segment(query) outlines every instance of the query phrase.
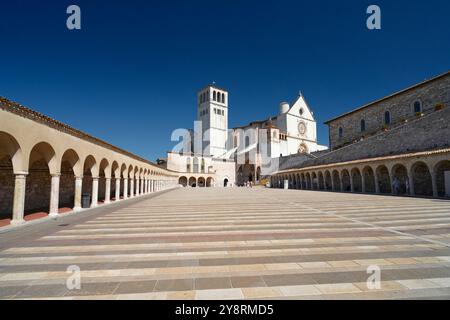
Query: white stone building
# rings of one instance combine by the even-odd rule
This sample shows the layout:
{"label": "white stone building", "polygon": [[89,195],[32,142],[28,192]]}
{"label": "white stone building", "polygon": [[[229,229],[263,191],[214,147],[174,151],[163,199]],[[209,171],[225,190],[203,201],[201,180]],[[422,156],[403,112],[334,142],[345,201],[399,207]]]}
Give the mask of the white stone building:
{"label": "white stone building", "polygon": [[[197,122],[194,130],[189,133],[183,152],[169,152],[167,156],[167,169],[179,172],[179,184],[194,186],[225,186],[242,185],[247,182],[259,182],[264,172],[264,164],[274,158],[300,153],[310,153],[327,149],[327,146],[318,145],[316,123],[313,114],[302,95],[291,106],[285,102],[280,104],[279,114],[266,120],[253,122],[245,126],[228,129],[228,92],[214,85],[209,85],[198,92],[197,117]],[[198,142],[194,142],[200,137],[204,137]]]}

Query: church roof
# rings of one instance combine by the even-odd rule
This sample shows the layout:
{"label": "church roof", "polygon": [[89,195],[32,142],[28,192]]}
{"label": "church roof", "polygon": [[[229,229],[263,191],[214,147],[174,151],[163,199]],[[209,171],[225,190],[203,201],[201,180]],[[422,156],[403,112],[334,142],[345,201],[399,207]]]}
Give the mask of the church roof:
{"label": "church roof", "polygon": [[331,119],[324,123],[328,125],[332,122],[339,119],[367,108],[374,106],[374,105],[394,97],[396,96],[417,88],[450,75],[450,71],[448,71],[435,77],[421,82],[405,89],[399,91],[390,95],[386,96],[385,97],[369,103],[353,110]]}

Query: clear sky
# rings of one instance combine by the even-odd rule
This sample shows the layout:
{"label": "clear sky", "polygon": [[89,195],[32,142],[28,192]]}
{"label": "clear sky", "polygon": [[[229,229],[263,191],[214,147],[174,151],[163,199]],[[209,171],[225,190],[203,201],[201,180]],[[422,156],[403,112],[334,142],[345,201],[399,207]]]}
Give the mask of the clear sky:
{"label": "clear sky", "polygon": [[[169,136],[174,128],[191,128],[196,115],[196,91],[213,81],[230,91],[230,127],[264,119],[278,112],[278,104],[284,100],[293,101],[301,89],[314,112],[318,123],[319,143],[328,144],[328,131],[323,122],[344,112],[450,69],[450,0],[408,1],[404,0],[384,1],[347,0],[336,1],[188,0],[180,1],[160,0],[97,0],[19,1],[0,2],[0,95],[6,97],[132,152],[152,160],[165,155],[173,146]],[[66,7],[71,4],[80,5],[82,13],[82,31],[69,31],[66,27]],[[380,5],[382,12],[382,31],[369,31],[366,27],[366,9],[371,4]]]}

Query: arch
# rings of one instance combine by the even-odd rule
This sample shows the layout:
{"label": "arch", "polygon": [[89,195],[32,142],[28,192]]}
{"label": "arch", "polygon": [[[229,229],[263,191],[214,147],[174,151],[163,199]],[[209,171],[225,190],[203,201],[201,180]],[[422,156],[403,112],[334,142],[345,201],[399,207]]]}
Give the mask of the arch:
{"label": "arch", "polygon": [[217,98],[216,91],[213,91],[213,101],[217,101]]}
{"label": "arch", "polygon": [[225,95],[226,94],[222,93],[222,101],[220,102],[225,103]]}
{"label": "arch", "polygon": [[424,162],[420,161],[413,164],[411,168],[411,173],[414,186],[414,191],[415,195],[426,196],[433,196],[432,179],[428,166]]}
{"label": "arch", "polygon": [[357,168],[353,168],[351,171],[351,175],[353,187],[353,192],[362,192],[362,178],[360,170]]}
{"label": "arch", "polygon": [[198,187],[204,187],[206,186],[206,182],[204,177],[200,177],[197,179],[197,183]]}
{"label": "arch", "polygon": [[21,147],[14,137],[4,132],[0,132],[0,193],[1,197],[0,206],[0,226],[9,224],[13,217],[13,207],[14,199],[15,179],[14,174],[22,171],[24,166]]}
{"label": "arch", "polygon": [[69,208],[73,208],[75,205],[75,176],[80,177],[82,173],[81,161],[79,156],[74,149],[69,149],[64,152],[60,162],[61,163],[60,174],[61,172],[60,181],[59,204],[60,207]]}
{"label": "arch", "polygon": [[369,166],[367,166],[363,168],[362,172],[364,179],[364,191],[368,193],[374,193],[376,192],[375,179],[374,170]]}
{"label": "arch", "polygon": [[312,190],[317,190],[318,188],[318,178],[316,173],[314,172],[312,172],[311,177]]}
{"label": "arch", "polygon": [[325,189],[324,184],[325,186],[324,177],[324,176],[322,172],[320,171],[318,174],[318,188],[319,190],[323,190]]}
{"label": "arch", "polygon": [[341,181],[339,173],[337,170],[334,170],[332,174],[332,179],[334,187],[334,191],[342,191],[340,181]]}
{"label": "arch", "polygon": [[178,183],[184,187],[185,187],[189,184],[188,183],[187,177],[183,176],[181,178],[180,176]]}
{"label": "arch", "polygon": [[212,187],[214,183],[214,181],[212,177],[208,177],[206,180],[206,187]]}
{"label": "arch", "polygon": [[224,178],[224,185],[222,186],[227,187],[229,182],[228,178]]}
{"label": "arch", "polygon": [[26,171],[26,167],[23,161],[23,154],[22,149],[18,142],[14,137],[9,134],[5,132],[0,131],[0,157],[8,156],[11,160],[12,167],[15,173],[23,171]]}
{"label": "arch", "polygon": [[311,176],[309,172],[307,172],[305,176],[306,178],[306,189],[312,189],[312,185]]}
{"label": "arch", "polygon": [[376,173],[378,180],[378,182],[379,192],[387,194],[392,192],[391,187],[390,176],[389,171],[385,165],[381,165],[376,169]]}
{"label": "arch", "polygon": [[31,149],[29,156],[28,173],[26,186],[25,203],[25,215],[35,213],[39,216],[49,214],[51,190],[51,174],[59,174],[60,170],[60,167],[55,167],[57,162],[54,149],[47,142],[40,142]]}
{"label": "arch", "polygon": [[195,177],[191,177],[190,176],[189,181],[188,183],[190,187],[197,187],[197,181]]}
{"label": "arch", "polygon": [[349,192],[351,191],[351,186],[350,175],[347,169],[345,169],[341,171],[341,175],[342,187],[344,189],[340,191]]}
{"label": "arch", "polygon": [[296,174],[296,178],[297,184],[296,182],[297,189],[301,189],[301,183],[300,174]]}
{"label": "arch", "polygon": [[325,188],[324,189],[328,191],[332,190],[332,180],[330,171],[326,170],[328,171],[325,171],[325,185],[324,183]]}
{"label": "arch", "polygon": [[407,169],[404,165],[400,164],[397,164],[392,167],[392,183],[393,193],[398,195],[402,195],[409,194],[409,181]]}
{"label": "arch", "polygon": [[[450,195],[446,194],[445,185],[445,172],[449,171],[450,173],[450,160],[444,160],[437,163],[434,168],[433,173],[435,176],[437,189],[437,193],[439,197],[449,197]],[[448,191],[449,194],[450,190],[446,190]]]}

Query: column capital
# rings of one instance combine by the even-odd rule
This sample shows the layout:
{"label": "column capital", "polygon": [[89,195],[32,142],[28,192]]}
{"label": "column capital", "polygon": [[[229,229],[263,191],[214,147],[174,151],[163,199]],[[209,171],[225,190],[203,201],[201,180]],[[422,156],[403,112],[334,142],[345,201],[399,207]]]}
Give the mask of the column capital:
{"label": "column capital", "polygon": [[20,172],[15,172],[14,174],[16,178],[21,177],[25,178],[29,173],[24,171]]}
{"label": "column capital", "polygon": [[53,173],[55,174],[50,174],[52,178],[55,177],[60,177],[61,175],[61,173]]}

